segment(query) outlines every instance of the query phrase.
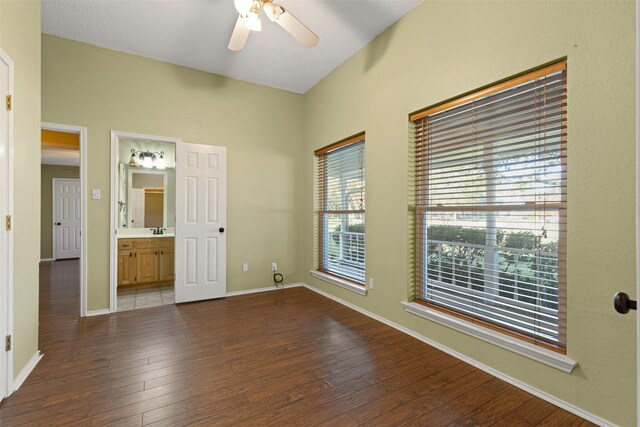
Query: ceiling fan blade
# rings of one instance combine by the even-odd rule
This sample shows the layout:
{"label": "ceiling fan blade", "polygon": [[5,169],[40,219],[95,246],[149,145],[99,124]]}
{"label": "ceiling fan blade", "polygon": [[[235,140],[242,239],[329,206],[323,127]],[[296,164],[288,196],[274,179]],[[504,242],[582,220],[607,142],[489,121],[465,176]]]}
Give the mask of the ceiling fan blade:
{"label": "ceiling fan blade", "polygon": [[233,51],[237,51],[242,50],[245,46],[246,42],[251,31],[245,24],[243,17],[239,15],[228,45],[228,49]]}
{"label": "ceiling fan blade", "polygon": [[303,45],[308,48],[316,46],[319,40],[318,36],[315,34],[290,13],[280,5],[275,5],[283,11],[281,12],[274,21],[287,31]]}

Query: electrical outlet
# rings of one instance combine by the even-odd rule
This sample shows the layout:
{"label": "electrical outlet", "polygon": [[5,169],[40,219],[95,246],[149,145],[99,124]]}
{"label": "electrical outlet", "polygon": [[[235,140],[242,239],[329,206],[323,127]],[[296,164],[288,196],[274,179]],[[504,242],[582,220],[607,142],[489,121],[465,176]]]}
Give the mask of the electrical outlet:
{"label": "electrical outlet", "polygon": [[249,268],[249,264],[247,263],[243,263],[242,266],[242,271],[244,272],[248,272]]}
{"label": "electrical outlet", "polygon": [[375,288],[374,279],[370,277],[369,280],[369,288],[370,290],[374,290]]}
{"label": "electrical outlet", "polygon": [[272,265],[272,271],[277,271],[278,267],[277,263],[273,262]]}

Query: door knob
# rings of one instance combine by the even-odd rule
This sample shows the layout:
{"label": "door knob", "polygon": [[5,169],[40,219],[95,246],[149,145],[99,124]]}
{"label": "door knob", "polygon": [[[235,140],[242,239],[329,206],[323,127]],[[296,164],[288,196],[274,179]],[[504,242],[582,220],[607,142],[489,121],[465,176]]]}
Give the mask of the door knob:
{"label": "door knob", "polygon": [[225,230],[224,227],[220,227],[219,230],[220,233],[224,233]]}
{"label": "door knob", "polygon": [[54,223],[54,225],[60,226],[61,224],[61,222],[58,222]]}
{"label": "door knob", "polygon": [[614,297],[614,307],[617,312],[623,314],[627,314],[631,310],[637,310],[637,301],[631,300],[627,293],[621,292],[617,292]]}

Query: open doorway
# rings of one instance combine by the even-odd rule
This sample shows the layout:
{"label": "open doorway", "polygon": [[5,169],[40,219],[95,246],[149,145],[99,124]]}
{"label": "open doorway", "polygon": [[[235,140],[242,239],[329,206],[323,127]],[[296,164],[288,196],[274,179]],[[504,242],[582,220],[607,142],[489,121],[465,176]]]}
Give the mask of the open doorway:
{"label": "open doorway", "polygon": [[66,301],[67,307],[79,316],[86,316],[86,194],[86,128],[61,124],[43,123],[41,128],[41,275],[46,274],[50,275],[61,274],[76,278],[75,292],[67,297],[74,301]]}
{"label": "open doorway", "polygon": [[177,139],[120,132],[112,132],[112,223],[113,229],[112,250],[111,311],[125,311],[174,304],[175,263],[176,171],[175,164]]}

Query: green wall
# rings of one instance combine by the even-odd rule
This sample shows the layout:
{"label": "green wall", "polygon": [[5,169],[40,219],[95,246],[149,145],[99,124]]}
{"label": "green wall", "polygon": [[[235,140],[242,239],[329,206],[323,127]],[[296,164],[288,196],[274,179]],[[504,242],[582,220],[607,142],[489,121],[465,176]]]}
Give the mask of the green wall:
{"label": "green wall", "polygon": [[13,365],[14,377],[18,375],[37,352],[38,348],[38,338],[39,242],[40,202],[39,196],[40,178],[39,168],[33,166],[34,160],[40,159],[40,104],[41,100],[40,15],[40,1],[12,1],[2,0],[0,4],[0,47],[14,60],[13,127],[14,164],[13,181],[13,322]]}
{"label": "green wall", "polygon": [[[115,130],[181,138],[183,142],[227,146],[228,192],[227,290],[235,291],[272,285],[271,262],[277,262],[288,283],[301,281],[301,218],[297,203],[302,196],[300,159],[302,154],[302,96],[199,71],[55,37],[42,35],[42,113],[43,121],[87,127],[88,193],[95,188],[101,189],[101,200],[88,199],[88,311],[108,308],[109,299],[110,131]],[[249,262],[249,272],[242,273],[242,262]]]}
{"label": "green wall", "polygon": [[[364,297],[311,277],[308,272],[314,268],[314,220],[312,191],[303,193],[303,238],[305,282],[410,329],[508,375],[600,417],[622,425],[635,425],[636,410],[635,315],[621,316],[612,309],[612,295],[620,289],[635,295],[635,48],[635,10],[633,1],[589,2],[557,1],[551,2],[529,1],[506,2],[486,1],[426,1],[305,94],[304,189],[313,189],[313,150],[360,131],[366,131],[366,184],[367,188],[366,241],[366,276],[375,278],[376,288]],[[408,231],[407,227],[408,113],[564,56],[568,56],[568,355],[580,364],[570,375],[405,312],[400,303],[408,298]]]}
{"label": "green wall", "polygon": [[64,178],[79,179],[79,167],[67,166],[43,165],[41,167],[41,216],[40,255],[41,259],[49,259],[53,257],[53,253],[52,230],[53,226],[52,213],[52,178]]}

